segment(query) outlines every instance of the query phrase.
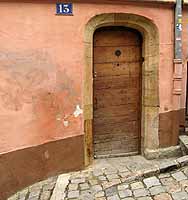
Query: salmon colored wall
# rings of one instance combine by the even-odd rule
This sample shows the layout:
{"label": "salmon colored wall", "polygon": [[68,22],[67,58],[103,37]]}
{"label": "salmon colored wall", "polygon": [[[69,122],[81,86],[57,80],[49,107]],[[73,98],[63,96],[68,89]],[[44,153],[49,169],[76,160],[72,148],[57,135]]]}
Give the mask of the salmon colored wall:
{"label": "salmon colored wall", "polygon": [[58,17],[54,15],[54,5],[46,4],[3,3],[1,3],[0,11],[2,19],[0,23],[0,45],[1,43],[0,52],[0,117],[1,130],[0,137],[0,152],[5,152],[17,149],[40,144],[42,143],[83,134],[82,125],[82,114],[74,118],[74,114],[77,104],[81,109],[82,103],[82,95],[81,91],[82,85],[82,79],[83,53],[82,34],[77,34],[78,22],[70,23],[68,18]]}
{"label": "salmon colored wall", "polygon": [[[74,16],[59,16],[55,15],[55,3],[6,3],[0,2],[0,14],[1,18],[0,23],[0,152],[3,153],[40,145],[52,141],[61,140],[78,136],[83,136],[82,109],[84,54],[84,32],[86,23],[93,17],[98,14],[105,13],[131,13],[144,16],[152,20],[157,26],[159,30],[160,44],[159,88],[160,98],[160,113],[166,113],[172,111],[172,85],[174,40],[173,36],[174,24],[174,12],[171,6],[158,5],[136,4],[119,5],[85,4],[74,3]],[[50,171],[51,175],[64,171],[63,167],[58,169],[53,165],[49,165],[46,171]],[[67,154],[62,155],[73,155],[79,147],[83,153],[83,139],[80,139],[77,147]],[[83,154],[78,159],[80,168],[83,164]],[[19,187],[23,187],[25,180],[22,180]],[[36,177],[33,177],[32,181],[39,179],[40,175]],[[17,167],[21,168],[23,165],[18,162]],[[69,142],[69,149],[72,144],[76,145],[76,143]],[[25,183],[29,184],[28,180]]]}
{"label": "salmon colored wall", "polygon": [[[152,20],[156,24],[159,29],[160,37],[160,66],[159,70],[160,84],[160,112],[165,112],[172,109],[172,75],[173,53],[173,13],[171,7],[153,6],[129,5],[121,6],[116,5],[78,4],[74,3],[74,16],[59,16],[55,15],[55,4],[9,3],[1,3],[0,11],[1,15],[0,28],[1,33],[0,38],[0,51],[1,55],[0,60],[0,112],[1,131],[0,138],[0,151],[5,152],[34,145],[75,135],[83,134],[82,114],[75,118],[73,114],[78,104],[82,109],[82,83],[84,60],[84,47],[83,38],[85,25],[90,18],[98,14],[118,12],[131,13],[142,15]],[[64,125],[63,120],[70,122],[67,127]]]}
{"label": "salmon colored wall", "polygon": [[183,76],[182,89],[183,89],[181,101],[181,108],[185,108],[186,98],[186,90],[187,74],[187,69],[188,53],[188,7],[186,7],[188,6],[184,7],[183,14],[183,22],[182,20],[183,28],[182,34],[183,44]]}

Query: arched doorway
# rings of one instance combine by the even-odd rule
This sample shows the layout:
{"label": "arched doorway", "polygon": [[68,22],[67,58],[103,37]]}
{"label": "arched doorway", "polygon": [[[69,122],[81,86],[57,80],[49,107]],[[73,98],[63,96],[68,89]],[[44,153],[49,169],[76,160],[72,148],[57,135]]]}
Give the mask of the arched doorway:
{"label": "arched doorway", "polygon": [[93,106],[94,108],[93,89],[93,60],[94,54],[93,44],[94,34],[97,29],[104,27],[115,26],[119,26],[134,29],[138,31],[142,36],[143,40],[142,45],[142,57],[144,58],[144,62],[142,64],[142,80],[141,113],[141,142],[141,154],[149,158],[153,157],[155,152],[159,147],[159,80],[158,76],[159,56],[159,34],[157,26],[153,22],[153,21],[145,17],[139,15],[127,13],[106,13],[97,15],[91,18],[86,25],[85,33],[84,37],[85,53],[84,83],[84,93],[83,97],[84,111],[84,123],[85,145],[85,166],[91,163],[93,159],[94,151],[93,140],[94,142],[93,133],[93,125],[94,113]]}
{"label": "arched doorway", "polygon": [[118,26],[110,26],[97,29],[94,34],[93,49],[93,118],[93,135],[94,157],[108,157],[139,154],[140,151],[141,137],[140,131],[141,127],[141,110],[142,72],[141,68],[142,64],[142,37],[140,33],[134,29]]}

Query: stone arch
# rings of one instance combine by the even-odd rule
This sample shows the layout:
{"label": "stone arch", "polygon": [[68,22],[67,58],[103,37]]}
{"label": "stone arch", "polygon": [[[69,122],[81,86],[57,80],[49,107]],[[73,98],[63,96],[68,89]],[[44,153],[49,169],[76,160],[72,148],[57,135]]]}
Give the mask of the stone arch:
{"label": "stone arch", "polygon": [[96,30],[101,27],[110,26],[123,26],[135,29],[141,33],[143,38],[143,43],[142,52],[144,59],[142,66],[142,110],[141,117],[142,115],[141,124],[141,151],[143,155],[148,155],[148,153],[159,148],[159,80],[158,76],[159,56],[159,33],[157,28],[155,24],[149,19],[139,15],[123,13],[108,13],[97,15],[90,19],[86,25],[84,38],[85,50],[85,56],[84,79],[84,121],[85,143],[85,165],[89,164],[92,160],[93,155],[92,138],[92,130],[93,108],[93,79],[92,75],[93,67],[93,35]]}

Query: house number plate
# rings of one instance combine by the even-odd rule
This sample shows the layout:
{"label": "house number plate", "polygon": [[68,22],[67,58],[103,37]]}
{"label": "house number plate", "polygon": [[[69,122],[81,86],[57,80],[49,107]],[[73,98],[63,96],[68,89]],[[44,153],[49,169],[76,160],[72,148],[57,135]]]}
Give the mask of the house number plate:
{"label": "house number plate", "polygon": [[56,14],[59,15],[73,15],[73,7],[72,3],[56,3]]}

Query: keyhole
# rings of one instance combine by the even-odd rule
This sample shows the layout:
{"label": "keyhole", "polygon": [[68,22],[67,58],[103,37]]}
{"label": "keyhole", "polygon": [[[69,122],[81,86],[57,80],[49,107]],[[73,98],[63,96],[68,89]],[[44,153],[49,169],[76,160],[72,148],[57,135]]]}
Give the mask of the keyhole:
{"label": "keyhole", "polygon": [[115,54],[118,58],[121,54],[121,51],[120,50],[116,50],[115,53]]}

